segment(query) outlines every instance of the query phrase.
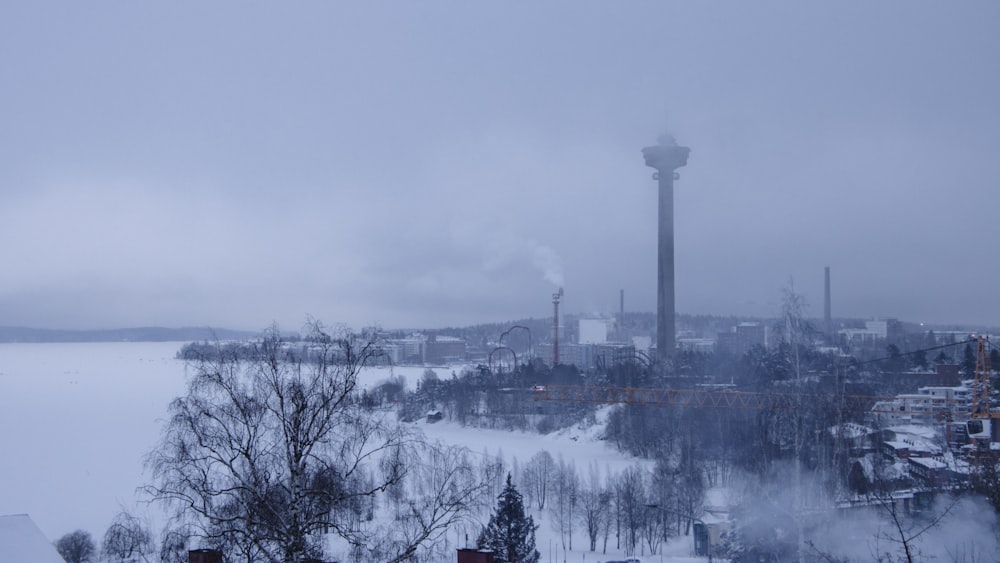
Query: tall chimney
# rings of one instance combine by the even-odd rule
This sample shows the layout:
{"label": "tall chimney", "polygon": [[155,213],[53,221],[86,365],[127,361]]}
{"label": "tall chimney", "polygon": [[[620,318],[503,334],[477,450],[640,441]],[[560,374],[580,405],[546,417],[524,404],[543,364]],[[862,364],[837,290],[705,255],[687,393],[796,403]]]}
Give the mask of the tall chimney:
{"label": "tall chimney", "polygon": [[554,310],[553,333],[553,367],[559,364],[560,359],[559,350],[559,305],[561,298],[563,295],[563,288],[560,287],[558,291],[552,295]]}
{"label": "tall chimney", "polygon": [[831,296],[830,273],[830,268],[828,265],[825,269],[825,282],[824,305],[824,329],[828,343],[833,343],[833,331],[831,309]]}
{"label": "tall chimney", "polygon": [[625,340],[624,308],[624,289],[620,289],[620,306],[618,340],[620,342],[624,342]]}
{"label": "tall chimney", "polygon": [[657,323],[657,352],[660,359],[665,360],[673,357],[675,350],[675,296],[674,273],[673,208],[673,188],[677,169],[686,165],[691,148],[679,146],[671,135],[663,135],[658,140],[658,144],[642,149],[646,165],[657,170],[653,177],[658,181],[659,195],[658,272]]}

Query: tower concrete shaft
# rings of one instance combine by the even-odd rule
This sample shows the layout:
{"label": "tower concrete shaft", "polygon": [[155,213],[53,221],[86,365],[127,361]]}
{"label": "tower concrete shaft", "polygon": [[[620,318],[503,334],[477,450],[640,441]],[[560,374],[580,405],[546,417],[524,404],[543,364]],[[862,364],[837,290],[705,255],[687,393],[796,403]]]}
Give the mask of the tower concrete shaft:
{"label": "tower concrete shaft", "polygon": [[673,192],[676,169],[685,166],[690,152],[690,148],[679,146],[671,135],[663,135],[658,140],[658,144],[642,149],[646,165],[658,170],[653,177],[658,181],[659,195],[657,316],[657,353],[660,359],[666,360],[673,357],[676,343],[675,330],[674,236],[673,229]]}

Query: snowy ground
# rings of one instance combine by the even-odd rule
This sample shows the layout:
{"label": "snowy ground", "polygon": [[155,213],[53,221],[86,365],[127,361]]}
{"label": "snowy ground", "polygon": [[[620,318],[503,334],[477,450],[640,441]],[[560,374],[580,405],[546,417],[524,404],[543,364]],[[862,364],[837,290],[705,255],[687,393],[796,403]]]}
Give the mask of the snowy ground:
{"label": "snowy ground", "polygon": [[[136,489],[147,480],[142,463],[143,456],[156,444],[169,401],[184,391],[186,366],[173,358],[181,343],[85,343],[77,344],[0,344],[0,514],[28,513],[50,540],[76,529],[85,529],[99,539],[115,514],[124,508],[147,515],[154,525],[160,518],[137,501]],[[541,449],[575,462],[582,475],[590,464],[596,462],[602,473],[619,471],[637,461],[610,449],[596,438],[599,428],[571,429],[545,436],[518,432],[472,429],[445,422],[433,424],[415,423],[429,438],[466,446],[475,454],[501,455],[508,467],[526,462]],[[574,534],[574,550],[563,555],[560,542],[543,514],[533,514],[540,525],[537,544],[544,561],[600,561],[625,558],[620,551],[609,549],[606,555],[580,550],[587,545],[582,530]],[[424,367],[371,368],[363,374],[361,384],[368,387],[402,374],[411,389],[423,375]],[[691,557],[691,538],[680,538],[666,547],[664,556],[640,557],[641,562],[705,560]],[[442,380],[461,368],[433,368]]]}
{"label": "snowy ground", "polygon": [[[544,436],[532,433],[466,428],[451,422],[426,423],[421,421],[412,425],[422,430],[429,439],[468,447],[472,452],[501,458],[507,467],[514,467],[515,461],[522,466],[539,451],[546,450],[556,459],[560,457],[575,463],[581,478],[585,478],[587,467],[592,463],[597,465],[602,475],[615,474],[637,463],[645,465],[649,463],[618,452],[597,439],[602,427],[570,428]],[[544,562],[595,562],[625,559],[624,551],[613,548],[615,540],[610,537],[607,553],[601,553],[601,540],[596,553],[588,550],[588,541],[582,528],[574,532],[573,549],[564,553],[559,535],[553,529],[545,512],[532,508],[531,514],[538,525],[536,544]],[[663,546],[663,555],[634,557],[643,562],[671,562],[704,561],[708,559],[692,557],[693,541],[691,537],[681,537]],[[603,409],[597,420],[605,416],[608,409]],[[458,540],[456,547],[467,547]],[[483,521],[488,520],[489,514],[484,514]]]}
{"label": "snowy ground", "polygon": [[28,513],[50,540],[81,527],[99,539],[115,514],[123,508],[137,510],[135,489],[143,483],[142,457],[155,445],[168,400],[184,391],[184,364],[174,359],[179,343],[89,343],[81,344],[0,344],[0,514]]}
{"label": "snowy ground", "polygon": [[428,367],[418,366],[380,366],[366,369],[359,376],[358,384],[365,388],[371,388],[394,378],[402,376],[407,389],[414,390],[418,381],[422,380],[425,370],[431,369],[441,379],[449,379],[454,371],[456,375],[461,373],[463,366]]}

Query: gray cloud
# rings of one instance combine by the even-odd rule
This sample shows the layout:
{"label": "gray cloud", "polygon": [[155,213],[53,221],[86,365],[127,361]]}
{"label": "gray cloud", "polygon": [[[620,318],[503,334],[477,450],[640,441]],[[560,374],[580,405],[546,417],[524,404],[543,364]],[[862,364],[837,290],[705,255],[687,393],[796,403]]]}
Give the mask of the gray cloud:
{"label": "gray cloud", "polygon": [[995,32],[1000,8],[986,1],[947,7],[915,2],[907,10],[852,2],[827,5],[666,3],[539,5],[301,3],[292,8],[220,3],[204,6],[81,5],[60,3],[0,7],[0,67],[6,70],[0,97],[0,241],[0,324],[66,327],[204,323],[257,329],[273,320],[295,327],[308,313],[332,322],[394,326],[439,325],[548,315],[555,264],[561,268],[569,311],[615,310],[618,288],[625,288],[628,309],[653,310],[656,190],[639,152],[667,126],[693,151],[676,190],[678,309],[684,312],[770,314],[788,276],[818,306],[824,265],[833,268],[835,315],[890,315],[925,322],[994,322],[991,210],[997,208],[1000,82],[991,70],[1000,41]]}

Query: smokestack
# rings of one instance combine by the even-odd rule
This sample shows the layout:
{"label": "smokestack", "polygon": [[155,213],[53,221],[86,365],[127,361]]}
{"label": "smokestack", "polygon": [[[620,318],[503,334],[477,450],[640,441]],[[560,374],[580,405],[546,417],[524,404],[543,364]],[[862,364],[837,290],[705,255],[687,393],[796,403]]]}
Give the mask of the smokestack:
{"label": "smokestack", "polygon": [[564,292],[561,286],[558,291],[552,295],[554,310],[553,333],[553,367],[559,364],[560,357],[559,352],[559,304]]}
{"label": "smokestack", "polygon": [[830,268],[828,265],[825,269],[825,282],[824,305],[824,328],[828,342],[832,343],[833,339],[833,331],[831,309],[831,296],[830,273]]}
{"label": "smokestack", "polygon": [[618,339],[620,343],[625,341],[624,313],[624,289],[620,289],[620,304],[619,327],[619,335]]}
{"label": "smokestack", "polygon": [[658,140],[658,145],[642,148],[646,165],[657,170],[652,177],[658,181],[659,198],[658,268],[657,330],[657,352],[660,359],[664,360],[673,357],[675,349],[675,296],[674,273],[673,208],[673,184],[677,176],[676,169],[685,166],[690,152],[690,148],[679,146],[671,135],[663,135]]}

